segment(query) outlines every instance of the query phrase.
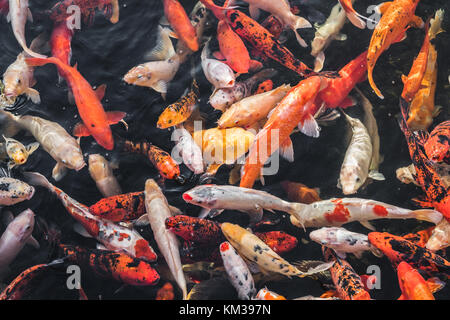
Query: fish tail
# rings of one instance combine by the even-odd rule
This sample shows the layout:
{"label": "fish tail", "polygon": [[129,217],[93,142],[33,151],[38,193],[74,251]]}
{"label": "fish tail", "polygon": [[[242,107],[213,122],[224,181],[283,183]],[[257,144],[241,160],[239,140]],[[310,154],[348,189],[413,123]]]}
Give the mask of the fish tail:
{"label": "fish tail", "polygon": [[384,97],[381,92],[376,85],[373,78],[373,70],[368,65],[368,80],[371,87],[372,88],[379,98],[384,99]]}
{"label": "fish tail", "polygon": [[443,219],[443,215],[439,212],[435,210],[429,209],[421,209],[413,211],[413,213],[416,219],[421,220],[423,220],[432,223],[436,225]]}
{"label": "fish tail", "polygon": [[364,22],[363,18],[367,20],[368,18],[365,17],[359,14],[354,10],[346,10],[346,15],[347,17],[353,25],[361,29],[365,29],[366,25],[365,20]]}
{"label": "fish tail", "polygon": [[298,42],[302,47],[306,47],[308,46],[304,40],[299,34],[297,31],[297,29],[309,28],[312,28],[312,26],[310,22],[304,18],[302,17],[296,16],[294,23],[291,27],[295,34],[296,38]]}
{"label": "fish tail", "polygon": [[53,189],[53,185],[48,181],[46,177],[45,178],[42,174],[35,172],[24,172],[24,176],[28,183],[35,186],[39,186],[44,187],[52,191]]}
{"label": "fish tail", "polygon": [[43,58],[27,58],[25,59],[27,64],[30,66],[34,67],[39,66],[43,66],[49,63],[53,63],[58,65],[59,60],[53,57],[47,58],[49,57],[45,57]]}

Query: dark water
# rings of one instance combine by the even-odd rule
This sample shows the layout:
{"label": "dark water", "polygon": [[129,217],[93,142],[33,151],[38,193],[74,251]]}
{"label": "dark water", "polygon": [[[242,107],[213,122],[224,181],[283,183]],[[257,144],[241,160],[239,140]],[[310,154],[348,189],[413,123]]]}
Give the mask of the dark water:
{"label": "dark water", "polygon": [[[121,79],[129,69],[143,62],[143,55],[155,45],[157,25],[163,13],[162,0],[120,0],[120,20],[115,26],[98,13],[92,26],[83,26],[74,36],[72,42],[72,64],[78,63],[78,69],[91,85],[108,84],[103,103],[105,110],[119,110],[127,113],[128,132],[121,125],[113,126],[115,136],[137,141],[146,140],[169,151],[173,147],[170,130],[160,130],[155,127],[158,116],[167,105],[177,100],[190,85],[191,62],[185,63],[169,86],[167,101],[162,100],[159,94],[147,88],[126,85]],[[395,177],[395,170],[410,163],[409,155],[404,137],[397,124],[398,100],[402,87],[400,76],[407,73],[423,41],[423,30],[410,29],[406,40],[391,47],[379,60],[374,73],[375,80],[386,98],[380,101],[372,92],[366,81],[358,86],[373,104],[381,139],[381,152],[384,157],[380,170],[386,177],[386,181],[372,183],[358,193],[358,197],[369,198],[404,207],[413,208],[410,199],[422,193],[420,189],[410,185],[401,184]],[[342,118],[331,125],[323,127],[319,139],[309,138],[301,134],[292,135],[296,160],[292,164],[282,161],[278,175],[265,177],[266,185],[262,186],[258,183],[256,187],[286,198],[278,183],[287,179],[320,188],[323,199],[342,195],[336,184],[346,148],[346,124]],[[42,103],[37,106],[28,101],[17,113],[35,115],[58,122],[70,133],[79,119],[76,107],[67,101],[67,88],[65,84],[58,85],[56,68],[52,65],[36,68],[37,89],[41,95]],[[81,147],[86,156],[92,153],[101,153],[111,160],[118,160],[121,166],[115,172],[123,192],[142,191],[147,178],[158,178],[158,172],[143,156],[123,154],[118,149],[107,153],[89,137],[82,139]],[[73,221],[58,199],[39,187],[33,200],[11,207],[15,214],[28,207],[49,223],[54,223],[62,232],[62,242],[94,247],[95,241],[83,238],[72,230]],[[127,287],[115,292],[122,285],[112,280],[95,277],[89,272],[83,272],[82,285],[89,299],[153,299],[157,288],[166,281],[161,280],[158,287]],[[326,51],[326,70],[338,70],[366,49],[369,43],[372,30],[359,30],[348,22],[341,32],[348,35],[347,41],[334,41]],[[373,290],[370,295],[376,299],[396,299],[400,294],[395,273],[387,259],[366,254],[360,260],[350,256],[348,260],[359,274],[364,274],[368,265],[379,265],[382,271],[381,290]],[[439,34],[435,42],[439,55],[439,73],[436,94],[436,105],[444,106],[443,112],[435,119],[434,125],[449,118],[448,102],[450,97],[450,90],[447,78],[450,73],[449,33]],[[78,172],[72,171],[57,185],[75,199],[89,206],[102,198],[86,168]],[[38,299],[77,299],[79,293],[65,289],[65,268],[58,268],[38,284],[29,298]],[[28,267],[36,264],[48,262],[50,249],[43,238],[38,226],[34,232],[42,247],[39,251],[26,246],[11,266],[12,272],[4,281],[6,283]],[[290,225],[286,216],[280,224],[266,229],[284,230],[300,239],[298,248],[286,256],[287,260],[322,259],[320,246],[314,243],[303,244],[301,240],[309,240],[308,234]],[[318,282],[308,279],[286,279],[285,281],[269,283],[269,288],[289,298],[310,294],[319,296],[324,290]],[[197,215],[198,207],[185,205],[180,193],[193,187],[199,179],[181,164],[182,173],[189,181],[184,185],[166,180],[165,194],[171,203],[190,215]],[[3,16],[0,20],[0,70],[5,70],[21,50],[7,21]],[[28,23],[26,33],[28,41],[42,32],[51,32],[52,22],[43,15],[37,14],[51,7],[56,1],[33,0],[30,5],[35,17],[34,24]],[[336,1],[320,0],[298,0],[303,15],[313,22],[323,23]],[[55,162],[40,147],[15,174],[20,178],[20,171],[38,171],[49,178]],[[429,225],[416,221],[376,221],[375,225],[378,231],[387,231],[397,234],[403,234],[423,229]],[[425,19],[440,8],[447,9],[443,29],[450,30],[450,6],[448,0],[422,0],[415,13]],[[211,86],[196,67],[202,97],[200,107],[202,113],[206,114],[211,128],[220,115],[207,104]],[[302,49],[292,36],[285,45],[298,57],[308,65],[313,66],[313,59],[309,54],[310,48]],[[275,85],[286,83],[297,84],[300,77],[278,65],[272,64],[282,72],[274,81]],[[217,221],[236,221],[245,225],[247,221],[246,214],[226,211]],[[359,0],[353,5],[358,12],[365,14],[367,6],[383,2]],[[221,167],[215,183],[226,184],[230,167]],[[345,227],[353,231],[367,233],[367,229],[353,222]],[[22,133],[15,138],[26,144],[33,138]],[[445,289],[435,296],[441,299],[449,299],[449,291]],[[180,1],[189,13],[195,1]],[[301,34],[310,41],[315,33],[302,30]],[[195,65],[200,66],[200,53],[191,56]],[[362,114],[359,106],[348,112],[355,116]],[[144,236],[151,239],[149,230],[141,230]],[[215,25],[206,33],[214,36]],[[218,296],[231,299],[237,296]]]}

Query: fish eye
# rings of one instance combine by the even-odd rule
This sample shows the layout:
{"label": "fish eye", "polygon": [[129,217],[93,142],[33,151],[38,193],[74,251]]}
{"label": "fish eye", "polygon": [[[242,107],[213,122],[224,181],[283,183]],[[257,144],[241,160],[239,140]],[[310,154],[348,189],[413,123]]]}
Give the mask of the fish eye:
{"label": "fish eye", "polygon": [[17,83],[20,84],[21,82],[21,80],[19,79],[17,79]]}

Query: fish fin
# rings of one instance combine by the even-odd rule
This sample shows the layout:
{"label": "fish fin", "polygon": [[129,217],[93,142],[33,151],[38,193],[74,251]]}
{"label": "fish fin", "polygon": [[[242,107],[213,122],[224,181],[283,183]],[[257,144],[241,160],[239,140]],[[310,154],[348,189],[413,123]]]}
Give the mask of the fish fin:
{"label": "fish fin", "polygon": [[308,45],[305,41],[300,35],[296,29],[293,29],[294,33],[296,37],[297,41],[300,45],[301,46],[305,48],[309,46]]}
{"label": "fish fin", "polygon": [[26,146],[26,149],[29,155],[31,155],[34,151],[38,149],[40,145],[39,142],[36,142],[32,143]]}
{"label": "fish fin", "polygon": [[346,41],[348,38],[346,34],[338,34],[336,35],[335,35],[334,39],[338,41]]}
{"label": "fish fin", "polygon": [[83,137],[90,136],[91,134],[88,129],[83,122],[80,122],[76,124],[73,130],[73,135],[77,137]]}
{"label": "fish fin", "polygon": [[95,89],[95,93],[97,97],[100,101],[104,98],[106,89],[106,86],[107,88],[106,84],[103,84],[99,86]]}
{"label": "fish fin", "polygon": [[166,94],[167,92],[167,82],[163,81],[164,80],[159,80],[159,81],[152,85],[151,87],[156,91],[162,94]]}
{"label": "fish fin", "polygon": [[117,111],[110,111],[106,113],[107,117],[108,124],[111,125],[116,124],[122,121],[124,117],[126,117],[127,114],[125,112]]}
{"label": "fish fin", "polygon": [[41,174],[36,172],[24,172],[23,174],[27,182],[32,185],[37,186],[41,186],[51,190],[53,190],[53,185],[49,182],[47,178]]}
{"label": "fish fin", "polygon": [[147,214],[144,214],[133,222],[133,225],[139,227],[140,227],[144,226],[149,225],[149,218]]}
{"label": "fish fin", "polygon": [[381,173],[375,170],[373,170],[369,172],[368,177],[374,180],[380,181],[384,181],[385,179],[384,175]]}
{"label": "fish fin", "polygon": [[212,209],[208,212],[210,213],[208,214],[210,218],[213,218],[221,214],[224,210],[225,209]]}
{"label": "fish fin", "polygon": [[403,84],[407,84],[406,83],[408,79],[408,77],[403,74],[401,77],[401,80]]}
{"label": "fish fin", "polygon": [[28,22],[29,20],[32,24],[33,20],[33,17],[30,9],[28,7],[27,12],[27,16]]}
{"label": "fish fin", "polygon": [[35,89],[31,88],[27,88],[25,91],[26,96],[35,104],[40,104],[41,101],[39,92]]}
{"label": "fish fin", "polygon": [[325,55],[323,51],[322,51],[316,56],[315,60],[314,69],[315,72],[319,72],[322,71],[324,65],[325,59]]}
{"label": "fish fin", "polygon": [[339,107],[344,109],[350,107],[355,106],[357,103],[356,99],[350,96],[348,96],[340,103]]}
{"label": "fish fin", "polygon": [[256,208],[245,211],[246,212],[250,214],[250,225],[253,225],[258,222],[262,220],[263,214],[263,208],[258,205],[255,204],[255,207]]}
{"label": "fish fin", "polygon": [[294,162],[294,151],[292,141],[289,137],[280,145],[280,155],[289,162]]}
{"label": "fish fin", "polygon": [[298,43],[303,47],[307,47],[308,46],[304,40],[299,34],[296,29],[312,28],[312,26],[310,22],[304,18],[303,17],[295,16],[295,21],[291,28],[294,32]]}
{"label": "fish fin", "polygon": [[337,188],[342,189],[342,186],[339,178],[338,177]]}
{"label": "fish fin", "polygon": [[263,65],[260,61],[251,59],[250,62],[249,71],[252,72],[256,72],[262,69],[263,67]]}
{"label": "fish fin", "polygon": [[425,26],[425,22],[421,18],[417,16],[413,16],[410,21],[408,25],[412,27],[419,28],[423,28]]}
{"label": "fish fin", "polygon": [[301,132],[310,137],[318,138],[320,135],[320,128],[313,116],[310,114],[308,114],[303,121],[303,124],[301,121],[298,126],[298,127]]}
{"label": "fish fin", "polygon": [[212,54],[214,58],[221,61],[225,61],[226,59],[224,55],[219,51],[216,51]]}
{"label": "fish fin", "polygon": [[7,22],[10,23],[11,21],[11,12],[9,11],[6,17]]}
{"label": "fish fin", "polygon": [[8,162],[7,165],[8,170],[12,170],[17,164],[13,161],[12,160]]}
{"label": "fish fin", "polygon": [[441,221],[443,217],[441,213],[435,210],[431,209],[421,209],[413,211],[414,214],[416,219],[421,220],[423,220],[432,223],[436,225]]}
{"label": "fish fin", "polygon": [[[353,252],[354,256],[359,259],[361,259],[363,254],[363,251],[356,251],[358,252]],[[341,259],[346,259],[344,258],[343,258]]]}
{"label": "fish fin", "polygon": [[258,20],[258,19],[260,15],[260,9],[255,5],[250,4],[249,7],[249,12],[252,19],[257,20]]}
{"label": "fish fin", "polygon": [[383,257],[384,254],[377,248],[373,246],[371,246],[370,252],[371,250],[372,254],[379,258]]}
{"label": "fish fin", "polygon": [[426,281],[429,288],[432,293],[435,293],[441,290],[446,286],[446,282],[445,282],[441,280],[437,277],[433,277],[426,280]]}
{"label": "fish fin", "polygon": [[74,96],[72,91],[69,87],[68,89],[68,100],[71,105],[75,105],[76,104]]}
{"label": "fish fin", "polygon": [[38,241],[32,236],[31,236],[27,239],[26,244],[28,244],[35,248],[35,249],[39,249],[40,247],[40,245]]}
{"label": "fish fin", "polygon": [[59,181],[66,175],[67,171],[67,167],[61,162],[57,162],[55,166],[52,171],[52,176],[55,181]]}
{"label": "fish fin", "polygon": [[99,250],[108,250],[105,246],[100,243],[96,243],[96,249]]}
{"label": "fish fin", "polygon": [[436,117],[442,112],[443,108],[442,106],[438,105],[436,105],[433,111],[432,116],[434,118]]}
{"label": "fish fin", "polygon": [[359,221],[361,225],[370,230],[375,232],[376,230],[376,228],[368,221]]}
{"label": "fish fin", "polygon": [[74,231],[80,235],[86,238],[92,238],[92,237],[83,226],[79,223],[74,223],[73,228]]}
{"label": "fish fin", "polygon": [[335,250],[336,254],[342,259],[346,259],[346,255],[347,256],[345,252],[343,252]]}
{"label": "fish fin", "polygon": [[[365,29],[366,25],[365,21],[361,18],[364,16],[362,16],[355,11],[349,12],[346,11],[346,15],[349,20],[352,24],[358,28],[363,29]],[[365,17],[364,17],[364,18],[368,19]]]}
{"label": "fish fin", "polygon": [[[172,31],[168,28],[164,28],[158,25],[158,33],[156,45],[151,51],[144,55],[144,60],[155,61],[153,60],[159,61],[166,60],[170,58],[175,55],[175,51],[171,41],[169,37]],[[167,39],[166,37],[167,34]]]}
{"label": "fish fin", "polygon": [[261,170],[259,177],[259,179],[262,185],[264,186],[265,184],[264,176],[263,174],[263,170]]}

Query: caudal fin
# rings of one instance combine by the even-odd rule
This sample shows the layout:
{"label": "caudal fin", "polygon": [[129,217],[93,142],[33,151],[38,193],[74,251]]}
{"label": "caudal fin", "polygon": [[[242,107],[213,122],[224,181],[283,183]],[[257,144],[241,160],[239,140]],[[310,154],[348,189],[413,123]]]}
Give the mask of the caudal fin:
{"label": "caudal fin", "polygon": [[365,29],[366,25],[365,21],[361,18],[366,18],[362,16],[355,11],[346,11],[346,15],[347,17],[353,25],[361,29]]}
{"label": "caudal fin", "polygon": [[47,65],[45,64],[51,63],[51,61],[50,59],[45,57],[46,58],[26,58],[25,60],[28,65],[33,67]]}
{"label": "caudal fin", "polygon": [[436,225],[443,219],[443,215],[439,212],[435,210],[429,209],[419,209],[421,210],[417,210],[413,211],[414,214],[416,219],[421,220],[423,220],[432,223]]}
{"label": "caudal fin", "polygon": [[48,181],[46,177],[45,178],[42,174],[35,172],[26,172],[22,175],[24,175],[26,181],[30,184],[36,186],[41,186],[46,188],[50,190],[53,190],[53,185]]}

